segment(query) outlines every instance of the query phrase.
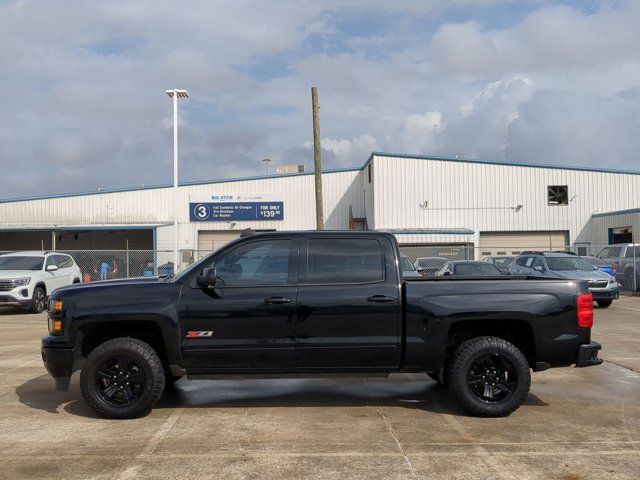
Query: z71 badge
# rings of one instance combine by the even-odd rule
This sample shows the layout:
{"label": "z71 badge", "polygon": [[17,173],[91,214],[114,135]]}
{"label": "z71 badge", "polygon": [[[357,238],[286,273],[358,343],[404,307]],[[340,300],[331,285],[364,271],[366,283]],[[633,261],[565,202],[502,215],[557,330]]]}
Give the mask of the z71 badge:
{"label": "z71 badge", "polygon": [[205,338],[212,337],[213,333],[213,331],[188,331],[186,337],[187,338]]}

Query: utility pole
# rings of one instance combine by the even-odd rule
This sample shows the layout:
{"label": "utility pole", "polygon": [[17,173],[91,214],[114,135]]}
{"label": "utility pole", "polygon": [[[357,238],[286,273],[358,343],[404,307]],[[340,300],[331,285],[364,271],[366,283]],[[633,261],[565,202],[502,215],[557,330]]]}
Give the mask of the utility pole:
{"label": "utility pole", "polygon": [[320,139],[319,116],[318,95],[316,87],[311,87],[312,99],[313,121],[314,156],[315,182],[316,225],[317,230],[324,230],[322,182],[322,169],[321,148]]}

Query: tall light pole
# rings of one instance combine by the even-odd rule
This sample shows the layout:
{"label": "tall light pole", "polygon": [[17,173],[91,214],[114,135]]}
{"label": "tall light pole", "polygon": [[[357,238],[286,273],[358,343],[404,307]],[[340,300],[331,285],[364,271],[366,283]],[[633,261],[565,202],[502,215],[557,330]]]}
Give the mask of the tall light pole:
{"label": "tall light pole", "polygon": [[173,107],[174,125],[173,129],[174,137],[174,161],[173,165],[174,193],[174,274],[178,274],[179,258],[178,244],[179,240],[178,219],[179,212],[178,177],[178,98],[190,98],[187,90],[173,89],[171,90],[166,90],[166,94],[173,99]]}
{"label": "tall light pole", "polygon": [[264,158],[261,160],[265,163],[266,167],[266,173],[268,176],[269,172],[269,164],[272,160],[269,158]]}

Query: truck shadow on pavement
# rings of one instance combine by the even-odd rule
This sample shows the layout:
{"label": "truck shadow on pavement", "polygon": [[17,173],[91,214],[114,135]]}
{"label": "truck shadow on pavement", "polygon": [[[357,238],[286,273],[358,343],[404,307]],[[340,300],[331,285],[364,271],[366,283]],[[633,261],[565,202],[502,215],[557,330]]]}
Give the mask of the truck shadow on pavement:
{"label": "truck shadow on pavement", "polygon": [[[425,377],[424,381],[412,379],[365,380],[361,379],[304,379],[187,381],[182,380],[166,389],[155,409],[188,408],[260,408],[292,406],[297,407],[329,407],[380,406],[411,408],[435,413],[462,416],[470,416],[459,404],[451,392]],[[70,390],[66,392],[57,391],[49,375],[42,375],[29,380],[15,389],[20,402],[28,407],[56,414],[63,412],[84,417],[97,418],[82,400],[76,374],[72,380]],[[522,406],[527,407],[541,407],[549,405],[531,392]]]}

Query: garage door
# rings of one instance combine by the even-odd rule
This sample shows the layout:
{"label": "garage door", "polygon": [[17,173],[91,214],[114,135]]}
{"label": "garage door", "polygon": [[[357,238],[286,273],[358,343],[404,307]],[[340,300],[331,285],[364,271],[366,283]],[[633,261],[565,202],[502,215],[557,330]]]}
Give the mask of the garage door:
{"label": "garage door", "polygon": [[494,232],[480,233],[480,248],[481,256],[494,255],[517,255],[523,251],[532,250],[539,250],[544,251],[565,249],[568,243],[568,232],[564,231],[552,231],[550,232]]}
{"label": "garage door", "polygon": [[237,231],[198,231],[198,250],[203,253],[214,251],[233,240],[239,237],[241,232]]}

